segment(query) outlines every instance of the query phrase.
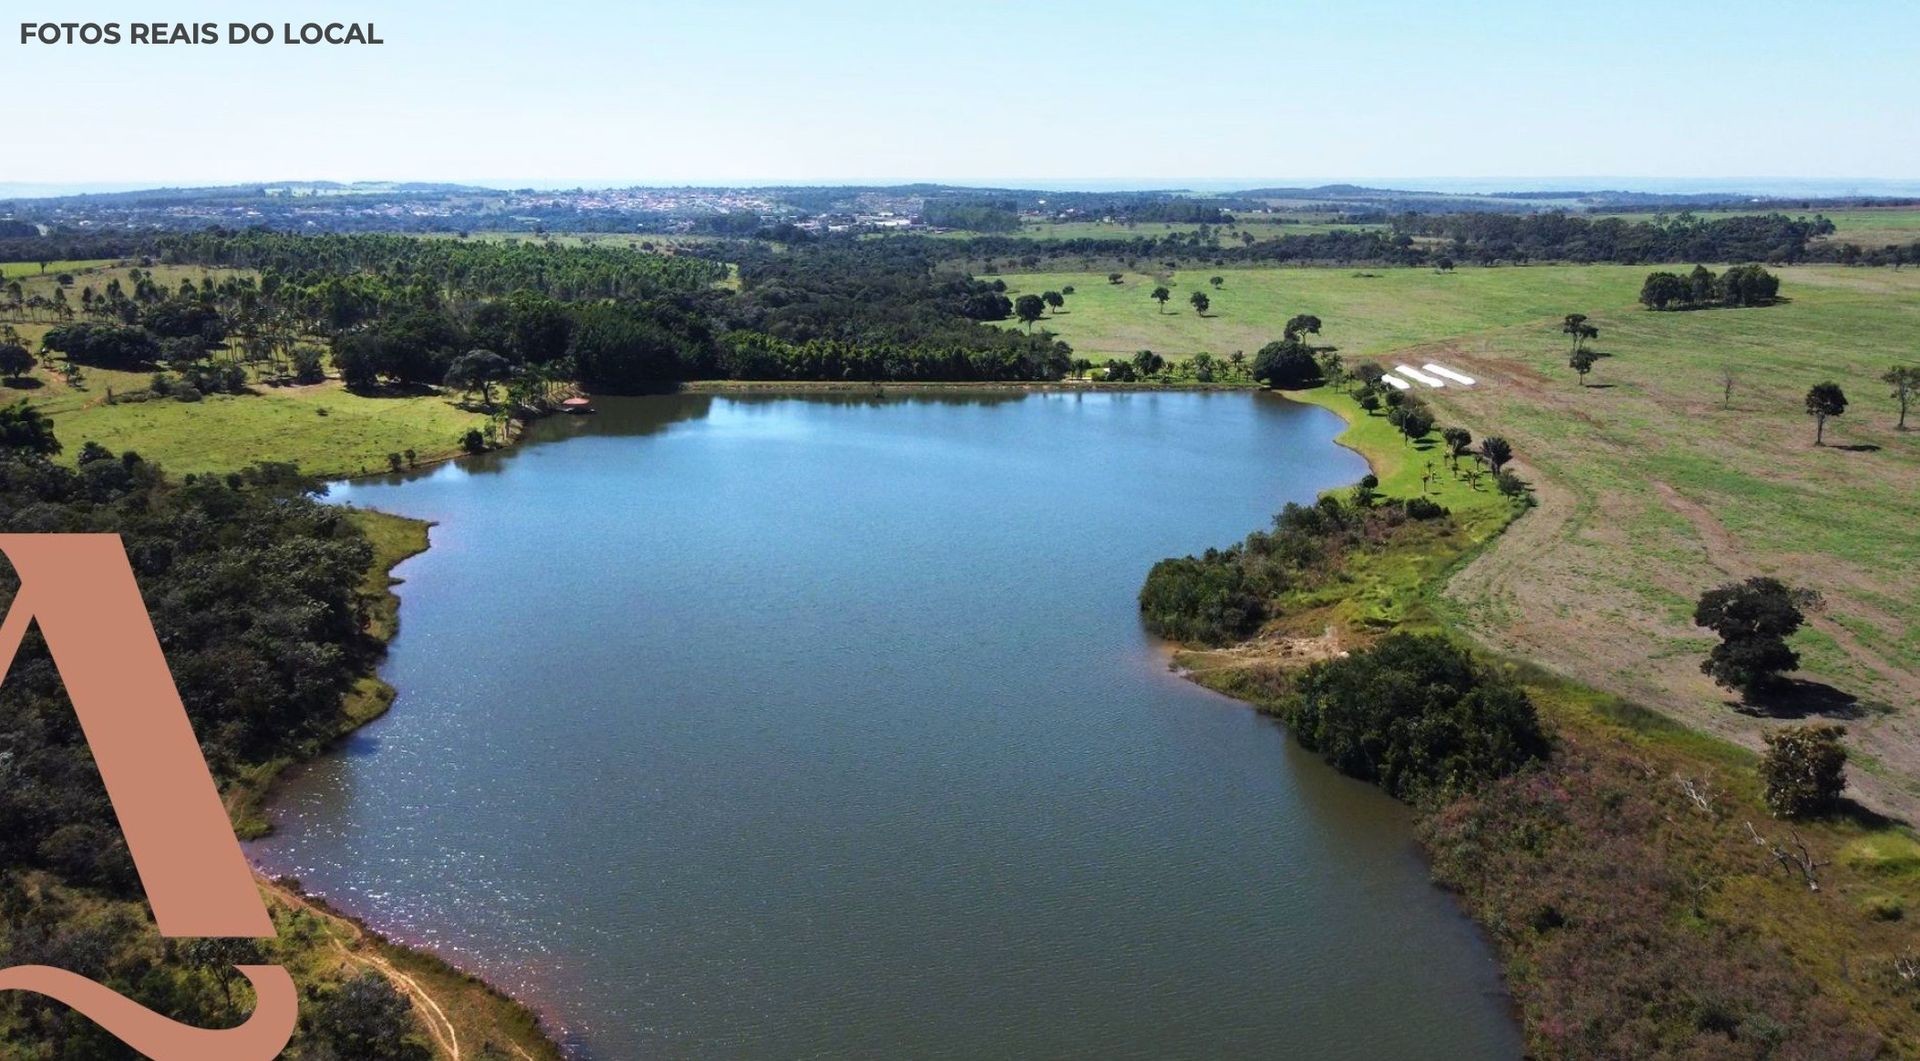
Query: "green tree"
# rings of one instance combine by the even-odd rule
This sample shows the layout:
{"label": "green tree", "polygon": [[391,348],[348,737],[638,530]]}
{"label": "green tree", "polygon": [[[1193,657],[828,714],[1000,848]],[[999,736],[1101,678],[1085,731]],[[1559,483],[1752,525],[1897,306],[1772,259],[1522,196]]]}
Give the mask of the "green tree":
{"label": "green tree", "polygon": [[1132,366],[1141,378],[1150,378],[1160,373],[1165,366],[1164,358],[1150,350],[1143,349],[1137,352],[1132,359]]}
{"label": "green tree", "polygon": [[1297,340],[1284,339],[1264,345],[1254,356],[1252,371],[1254,378],[1275,389],[1297,389],[1309,386],[1322,379],[1322,367],[1309,348]]}
{"label": "green tree", "polygon": [[1473,439],[1471,432],[1467,428],[1456,426],[1450,426],[1442,430],[1442,438],[1447,446],[1450,460],[1455,462],[1470,449]]}
{"label": "green tree", "polygon": [[481,393],[483,404],[490,408],[494,405],[493,386],[513,373],[513,365],[505,358],[489,350],[475,349],[455,359],[449,367],[445,380],[445,385],[469,394],[476,390]]}
{"label": "green tree", "polygon": [[1695,624],[1712,630],[1722,638],[1701,665],[1701,670],[1724,687],[1747,694],[1759,693],[1777,683],[1783,673],[1798,668],[1800,658],[1785,642],[1805,621],[1793,591],[1775,578],[1760,576],[1710,589],[1699,598],[1693,617]]}
{"label": "green tree", "polygon": [[1841,742],[1845,729],[1834,725],[1811,725],[1785,728],[1765,734],[1766,751],[1758,768],[1768,809],[1778,818],[1808,818],[1828,812],[1837,806],[1845,786],[1845,766],[1849,755]]}
{"label": "green tree", "polygon": [[0,374],[10,380],[19,380],[28,374],[37,362],[31,351],[23,344],[16,342],[0,343]]}
{"label": "green tree", "polygon": [[410,1002],[377,972],[369,971],[319,995],[308,1007],[312,1036],[340,1058],[361,1061],[430,1061],[434,1052],[416,1028]]}
{"label": "green tree", "polygon": [[1031,332],[1033,324],[1044,316],[1047,304],[1042,296],[1033,294],[1020,295],[1015,301],[1014,308],[1016,317],[1027,326],[1028,331]]}
{"label": "green tree", "polygon": [[1592,349],[1576,349],[1571,356],[1569,364],[1576,372],[1581,386],[1585,387],[1585,379],[1598,360],[1598,355]]}
{"label": "green tree", "polygon": [[1171,296],[1169,289],[1164,286],[1157,286],[1151,292],[1150,297],[1158,303],[1160,312],[1164,312],[1164,306]]}
{"label": "green tree", "polygon": [[1898,365],[1891,368],[1880,377],[1882,381],[1892,386],[1891,397],[1898,403],[1899,417],[1896,430],[1907,431],[1906,421],[1910,405],[1916,393],[1920,391],[1920,366]]}
{"label": "green tree", "polygon": [[1196,290],[1190,296],[1189,301],[1197,315],[1204,316],[1210,305],[1210,300],[1206,294]]}
{"label": "green tree", "polygon": [[1805,406],[1807,414],[1816,418],[1816,446],[1824,445],[1824,428],[1828,418],[1843,415],[1848,402],[1841,388],[1831,380],[1814,385],[1806,395]]}
{"label": "green tree", "polygon": [[1598,328],[1590,323],[1587,315],[1579,313],[1566,314],[1563,320],[1562,333],[1570,336],[1572,340],[1571,356],[1578,358],[1586,341],[1597,338],[1599,333]]}
{"label": "green tree", "polygon": [[1397,425],[1409,444],[1425,437],[1434,427],[1434,416],[1426,408],[1406,408]]}
{"label": "green tree", "polygon": [[1209,278],[1209,284],[1216,290],[1220,289],[1224,283],[1224,277],[1216,275]]}
{"label": "green tree", "polygon": [[1048,307],[1056,312],[1064,306],[1065,298],[1061,291],[1048,291],[1043,293],[1041,297]]}
{"label": "green tree", "polygon": [[0,453],[10,456],[18,454],[51,455],[61,452],[62,446],[55,435],[52,420],[24,399],[0,408]]}
{"label": "green tree", "polygon": [[1486,461],[1496,476],[1513,457],[1513,449],[1506,439],[1499,436],[1491,436],[1481,441],[1480,454]]}
{"label": "green tree", "polygon": [[1113,285],[1118,285],[1123,283],[1123,274],[1118,272],[1110,272],[1107,278],[1109,283]]}
{"label": "green tree", "polygon": [[1320,318],[1311,314],[1298,314],[1288,319],[1283,329],[1283,338],[1288,341],[1303,342],[1305,335],[1319,335],[1322,325]]}

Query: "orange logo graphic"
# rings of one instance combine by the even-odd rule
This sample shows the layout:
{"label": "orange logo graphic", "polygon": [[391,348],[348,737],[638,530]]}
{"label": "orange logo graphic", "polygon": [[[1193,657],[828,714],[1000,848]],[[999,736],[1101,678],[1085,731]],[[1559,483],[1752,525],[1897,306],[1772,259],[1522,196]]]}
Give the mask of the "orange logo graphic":
{"label": "orange logo graphic", "polygon": [[[110,534],[0,534],[0,548],[19,576],[20,589],[0,628],[0,675],[10,666],[30,623],[36,623],[47,644],[99,769],[162,936],[271,938],[276,933],[231,828],[149,619],[120,539]],[[77,974],[43,965],[0,969],[0,990],[28,990],[56,999],[80,1012],[128,1045],[159,1061],[265,1061],[278,1055],[290,1039],[298,1016],[296,992],[290,977],[280,966],[237,966],[254,987],[259,1003],[245,1025],[225,1030],[199,1029],[171,1020]]]}

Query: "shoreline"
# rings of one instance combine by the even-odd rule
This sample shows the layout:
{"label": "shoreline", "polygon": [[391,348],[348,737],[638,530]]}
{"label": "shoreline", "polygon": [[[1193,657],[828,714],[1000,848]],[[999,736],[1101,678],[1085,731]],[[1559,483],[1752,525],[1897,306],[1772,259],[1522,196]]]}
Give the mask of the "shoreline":
{"label": "shoreline", "polygon": [[[296,878],[270,875],[249,857],[249,867],[270,909],[285,909],[294,920],[311,919],[341,958],[353,966],[378,972],[409,999],[440,1055],[460,1061],[468,1055],[460,1043],[459,1026],[478,1024],[501,1035],[515,1056],[526,1061],[555,1061],[566,1056],[546,1015],[486,979],[430,949],[396,941],[361,918],[335,908],[325,898],[308,893]],[[398,692],[378,675],[376,671],[359,677],[344,699],[341,725],[311,757],[285,756],[254,768],[221,793],[238,839],[244,843],[272,833],[271,807],[276,788],[289,769],[336,752],[340,743],[390,710]],[[391,642],[398,629],[400,600],[392,588],[405,581],[392,573],[399,564],[429,550],[432,522],[372,509],[349,508],[350,516],[367,534],[375,552],[363,585],[372,602],[366,632],[384,645]],[[478,997],[446,999],[445,991],[463,995],[472,990]],[[496,1045],[490,1037],[482,1045]]]}

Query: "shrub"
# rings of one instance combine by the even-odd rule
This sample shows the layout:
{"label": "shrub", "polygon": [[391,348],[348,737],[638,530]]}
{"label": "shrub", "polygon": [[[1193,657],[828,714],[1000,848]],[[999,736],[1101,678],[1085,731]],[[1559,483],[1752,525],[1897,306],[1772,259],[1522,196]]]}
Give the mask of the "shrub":
{"label": "shrub", "polygon": [[463,450],[469,454],[477,454],[485,452],[487,448],[485,435],[479,429],[470,429],[462,436],[461,443]]}
{"label": "shrub", "polygon": [[1395,797],[1467,791],[1547,755],[1548,744],[1531,701],[1514,680],[1479,663],[1467,651],[1438,636],[1396,634],[1351,657],[1318,662],[1302,672],[1292,693],[1278,711],[1303,746],[1318,753],[1341,772],[1376,783]]}
{"label": "shrub", "polygon": [[1767,748],[1758,769],[1764,788],[1764,798],[1771,812],[1780,818],[1803,818],[1825,813],[1836,805],[1845,786],[1846,751],[1840,742],[1845,730],[1834,725],[1813,725],[1781,729],[1764,735]]}
{"label": "shrub", "polygon": [[1205,557],[1166,558],[1153,566],[1138,596],[1142,615],[1149,630],[1158,636],[1180,641],[1216,645],[1241,640],[1256,632],[1267,616],[1264,597],[1249,586],[1245,571],[1237,564],[1223,561],[1218,550],[1209,550]]}
{"label": "shrub", "polygon": [[1503,470],[1496,478],[1496,485],[1500,493],[1509,497],[1517,497],[1523,495],[1526,491],[1526,483],[1515,473]]}
{"label": "shrub", "polygon": [[1440,518],[1448,515],[1448,509],[1430,499],[1423,497],[1416,497],[1405,501],[1405,509],[1408,517],[1417,520],[1430,520]]}

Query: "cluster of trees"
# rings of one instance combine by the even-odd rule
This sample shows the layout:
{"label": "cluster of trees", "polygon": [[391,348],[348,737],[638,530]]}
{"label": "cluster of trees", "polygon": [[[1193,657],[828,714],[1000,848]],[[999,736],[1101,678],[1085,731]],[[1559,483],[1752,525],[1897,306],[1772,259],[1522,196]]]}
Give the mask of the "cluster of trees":
{"label": "cluster of trees", "polygon": [[1667,271],[1656,271],[1646,277],[1638,300],[1652,310],[1691,309],[1711,307],[1743,307],[1771,305],[1778,299],[1779,279],[1759,264],[1733,266],[1718,276],[1702,265],[1698,265],[1686,276]]}
{"label": "cluster of trees", "polygon": [[1394,634],[1357,653],[1311,664],[1298,677],[1277,711],[1298,741],[1345,774],[1372,782],[1402,800],[1469,791],[1547,756],[1550,745],[1526,692],[1506,673],[1478,662],[1470,652],[1437,635]]}

